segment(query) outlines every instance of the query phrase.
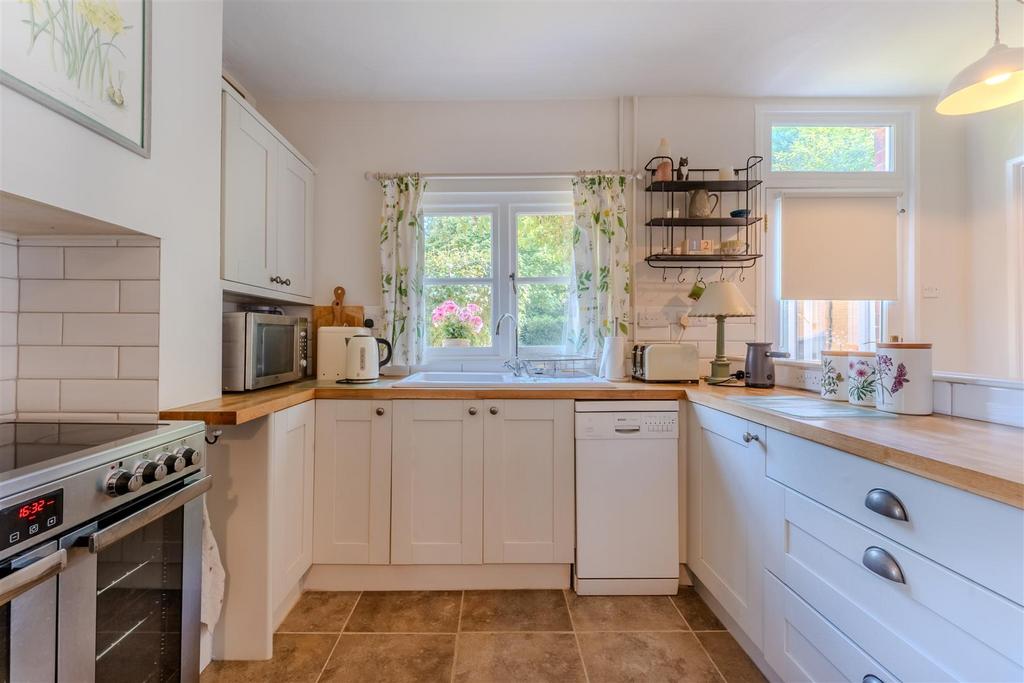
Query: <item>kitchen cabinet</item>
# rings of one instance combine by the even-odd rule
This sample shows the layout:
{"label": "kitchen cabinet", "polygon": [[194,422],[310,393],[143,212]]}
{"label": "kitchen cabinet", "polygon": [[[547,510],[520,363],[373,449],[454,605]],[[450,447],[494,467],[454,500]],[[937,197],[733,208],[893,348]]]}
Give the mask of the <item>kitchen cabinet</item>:
{"label": "kitchen cabinet", "polygon": [[292,298],[312,298],[313,170],[266,121],[231,92],[224,90],[223,95],[222,201],[222,279],[239,284],[288,295]]}
{"label": "kitchen cabinet", "polygon": [[275,608],[280,605],[299,582],[313,561],[314,461],[315,410],[313,402],[307,402],[273,414],[272,442],[269,467],[270,501],[269,509],[270,531],[270,553],[271,603]]}
{"label": "kitchen cabinet", "polygon": [[484,406],[482,401],[441,400],[394,400],[394,425],[393,430],[391,564],[478,564],[482,562]]}
{"label": "kitchen cabinet", "polygon": [[350,400],[317,400],[316,407],[314,515],[314,562],[333,564],[389,564],[390,556],[392,437],[392,410],[390,401]]}
{"label": "kitchen cabinet", "polygon": [[762,426],[722,412],[690,403],[689,407],[687,443],[688,566],[757,647],[762,647],[764,520],[767,491],[765,473],[765,455],[766,429]]}
{"label": "kitchen cabinet", "polygon": [[572,563],[574,556],[574,475],[573,402],[569,400],[485,400],[484,404],[484,470],[483,519],[484,563]]}

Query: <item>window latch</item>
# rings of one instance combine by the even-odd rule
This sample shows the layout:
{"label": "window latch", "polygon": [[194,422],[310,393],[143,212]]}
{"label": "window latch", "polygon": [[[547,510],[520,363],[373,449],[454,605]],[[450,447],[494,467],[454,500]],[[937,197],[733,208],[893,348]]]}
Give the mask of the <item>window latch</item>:
{"label": "window latch", "polygon": [[518,289],[516,279],[516,274],[513,270],[509,276],[511,282],[512,288],[514,294],[518,295]]}

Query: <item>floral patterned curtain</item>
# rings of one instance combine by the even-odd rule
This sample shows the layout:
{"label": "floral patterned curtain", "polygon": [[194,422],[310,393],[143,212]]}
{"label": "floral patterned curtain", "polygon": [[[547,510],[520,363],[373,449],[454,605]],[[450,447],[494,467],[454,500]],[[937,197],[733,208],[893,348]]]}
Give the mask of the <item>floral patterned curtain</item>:
{"label": "floral patterned curtain", "polygon": [[418,175],[381,179],[384,196],[380,227],[381,286],[384,311],[384,336],[391,342],[393,349],[393,364],[411,366],[421,363],[423,349],[424,327],[422,299],[423,288],[422,258],[424,233],[421,200],[426,183]]}
{"label": "floral patterned curtain", "polygon": [[600,356],[605,337],[628,333],[630,320],[631,261],[626,204],[626,189],[630,178],[623,175],[580,175],[573,179],[575,225],[573,234],[574,266],[573,289],[570,296],[570,317],[569,347],[573,352],[591,357]]}

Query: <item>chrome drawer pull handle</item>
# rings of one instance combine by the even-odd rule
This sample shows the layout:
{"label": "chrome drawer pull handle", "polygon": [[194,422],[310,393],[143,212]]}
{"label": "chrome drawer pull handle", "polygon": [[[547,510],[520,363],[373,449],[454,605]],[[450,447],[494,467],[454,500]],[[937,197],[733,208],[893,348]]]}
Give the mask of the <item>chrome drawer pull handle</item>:
{"label": "chrome drawer pull handle", "polygon": [[759,435],[748,432],[745,432],[742,436],[742,438],[745,443],[749,443],[752,441],[760,441]]}
{"label": "chrome drawer pull handle", "polygon": [[889,518],[900,521],[908,521],[908,517],[906,509],[902,503],[894,494],[887,490],[879,488],[874,488],[867,493],[864,503],[865,507],[876,513]]}
{"label": "chrome drawer pull handle", "polygon": [[866,549],[863,555],[862,562],[865,567],[874,573],[881,577],[894,582],[904,584],[906,583],[902,570],[892,555],[883,549],[875,546],[871,546]]}
{"label": "chrome drawer pull handle", "polygon": [[862,678],[862,683],[884,683],[880,678],[872,674],[867,674]]}

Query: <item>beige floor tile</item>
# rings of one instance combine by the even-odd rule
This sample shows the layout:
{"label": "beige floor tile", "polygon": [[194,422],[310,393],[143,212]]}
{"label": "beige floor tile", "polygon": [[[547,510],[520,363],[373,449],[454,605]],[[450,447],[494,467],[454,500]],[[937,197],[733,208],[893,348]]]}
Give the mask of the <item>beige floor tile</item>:
{"label": "beige floor tile", "polygon": [[304,593],[278,629],[278,632],[341,632],[359,596],[359,592],[345,592],[313,591]]}
{"label": "beige floor tile", "polygon": [[722,681],[711,662],[692,633],[682,632],[648,632],[644,633],[579,633],[578,637],[590,683],[647,681],[656,682],[673,681],[683,683]]}
{"label": "beige floor tile", "polygon": [[671,598],[680,611],[691,629],[695,631],[716,631],[725,630],[725,628],[692,586],[680,586],[677,595]]}
{"label": "beige floor tile", "polygon": [[334,634],[280,634],[274,636],[273,659],[265,661],[216,661],[211,663],[201,676],[201,683],[263,683],[267,682],[312,683],[316,680],[327,660],[339,636]]}
{"label": "beige floor tile", "polygon": [[465,591],[460,627],[462,631],[571,631],[572,627],[562,590],[487,590],[483,591]]}
{"label": "beige floor tile", "polygon": [[377,681],[391,683],[432,682],[450,682],[455,650],[455,634],[368,634],[346,633],[341,635],[339,642],[321,678],[321,683],[372,683]]}
{"label": "beige floor tile", "polygon": [[699,639],[728,683],[760,683],[767,680],[728,631],[722,632],[705,632],[696,634]]}
{"label": "beige floor tile", "polygon": [[567,592],[567,599],[576,631],[634,631],[687,630],[687,627],[667,596],[579,596],[572,592]]}
{"label": "beige floor tile", "polygon": [[363,592],[346,626],[346,632],[409,633],[453,633],[457,632],[461,597],[461,591],[403,591],[399,592]]}
{"label": "beige floor tile", "polygon": [[455,675],[454,680],[468,682],[480,681],[555,682],[585,681],[585,675],[574,635],[570,633],[461,633],[458,640]]}

